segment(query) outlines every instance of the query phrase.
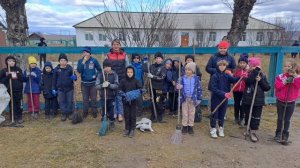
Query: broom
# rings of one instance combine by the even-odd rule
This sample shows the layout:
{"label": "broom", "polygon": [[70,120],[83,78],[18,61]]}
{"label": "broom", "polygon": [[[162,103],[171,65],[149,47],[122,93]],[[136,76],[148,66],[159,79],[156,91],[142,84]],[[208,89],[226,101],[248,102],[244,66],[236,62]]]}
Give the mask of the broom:
{"label": "broom", "polygon": [[[150,88],[152,102],[155,118],[156,122],[157,120],[157,113],[155,103],[154,97],[152,84],[152,80],[150,78],[149,80]],[[148,60],[147,65],[148,73],[150,73],[150,68],[149,61],[151,60]]]}
{"label": "broom", "polygon": [[[175,133],[172,135],[171,139],[171,143],[174,144],[182,144],[183,142],[181,129],[180,120],[180,90],[178,90],[178,110],[177,108],[178,112],[177,123]],[[180,58],[179,61],[179,76],[178,80],[180,83],[181,77],[181,69]],[[174,91],[175,93],[175,90]]]}
{"label": "broom", "polygon": [[[77,94],[76,91],[77,90],[76,85],[77,87],[75,80],[74,82],[74,96],[73,94],[74,102],[74,112],[72,118],[72,124],[77,124],[82,122],[83,120],[82,116],[80,112],[78,110],[76,95]],[[73,75],[75,75],[74,65],[72,61],[73,71]]]}
{"label": "broom", "polygon": [[[106,88],[104,88],[104,117],[102,122],[101,123],[100,129],[99,132],[99,136],[105,136],[107,134],[108,130],[108,125],[109,125],[107,117],[107,101]],[[102,69],[103,83],[105,80],[104,69]]]}

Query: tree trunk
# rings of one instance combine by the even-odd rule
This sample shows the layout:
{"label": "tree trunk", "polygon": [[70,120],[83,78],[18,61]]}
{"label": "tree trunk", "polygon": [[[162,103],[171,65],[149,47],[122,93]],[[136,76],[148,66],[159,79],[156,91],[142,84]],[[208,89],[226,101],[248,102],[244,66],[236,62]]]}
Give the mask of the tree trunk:
{"label": "tree trunk", "polygon": [[228,34],[228,38],[232,46],[237,46],[237,45],[241,38],[241,35],[246,29],[249,19],[248,20],[251,11],[253,7],[256,2],[256,0],[234,0],[234,5],[233,16],[232,21],[231,28]]}
{"label": "tree trunk", "polygon": [[9,45],[10,46],[24,46],[26,45],[27,35],[28,26],[25,6],[26,0],[0,0],[0,4],[5,11],[6,12],[7,32],[7,37]]}

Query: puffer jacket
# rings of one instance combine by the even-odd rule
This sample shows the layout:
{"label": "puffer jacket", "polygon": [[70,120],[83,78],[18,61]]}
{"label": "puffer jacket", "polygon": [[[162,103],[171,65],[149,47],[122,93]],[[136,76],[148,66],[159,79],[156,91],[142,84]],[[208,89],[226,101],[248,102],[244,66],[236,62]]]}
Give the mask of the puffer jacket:
{"label": "puffer jacket", "polygon": [[150,66],[150,72],[153,76],[152,80],[151,78],[152,84],[153,89],[160,90],[164,89],[163,88],[163,82],[166,76],[166,70],[163,63],[159,64],[155,63]]}
{"label": "puffer jacket", "polygon": [[[244,92],[245,90],[246,85],[245,83],[245,79],[242,79],[237,85],[234,89],[233,92]],[[240,77],[244,75],[244,74],[248,74],[248,72],[244,69],[237,68],[234,72],[233,76],[236,77]]]}
{"label": "puffer jacket", "polygon": [[[41,79],[41,70],[37,67],[33,68],[32,69],[31,67],[30,72],[34,72],[37,76],[35,77],[30,75],[31,85],[31,89],[32,93],[36,93],[37,94],[41,93],[40,85]],[[27,70],[25,70],[24,73],[24,82],[26,82],[25,87],[24,93],[31,93],[30,90],[30,84],[29,77],[26,76]]]}
{"label": "puffer jacket", "polygon": [[[50,62],[46,62],[44,66],[43,71],[41,83],[41,89],[43,93],[44,98],[49,99],[56,97],[54,96],[53,96],[51,92],[52,88],[53,74],[53,68],[51,63]],[[51,67],[51,71],[49,72],[46,71],[45,68],[47,66]]]}
{"label": "puffer jacket", "polygon": [[59,64],[54,70],[53,80],[52,85],[52,90],[58,90],[63,92],[67,92],[74,89],[73,80],[72,81],[71,77],[73,74],[73,68],[69,65],[68,64],[65,68],[61,68]]}
{"label": "puffer jacket", "polygon": [[[12,91],[17,92],[22,92],[23,90],[23,75],[22,71],[19,67],[13,66],[15,67],[11,67],[10,70],[11,72],[15,72],[16,74],[16,78],[12,78]],[[8,68],[5,68],[0,71],[0,83],[4,84],[6,87],[9,92],[10,90],[9,79],[11,79],[7,76],[8,70]]]}
{"label": "puffer jacket", "polygon": [[[116,91],[118,88],[119,84],[118,75],[113,71],[112,70],[109,74],[104,72],[105,77],[105,81],[111,82],[110,83],[106,90],[106,98],[109,99],[114,99],[116,95]],[[103,78],[103,74],[101,73],[99,73],[96,82],[96,89],[99,89],[100,91],[100,97],[103,98],[104,98],[104,90],[102,86],[103,82],[104,82]]]}
{"label": "puffer jacket", "polygon": [[126,54],[124,50],[122,49],[121,48],[120,52],[114,52],[113,49],[110,49],[110,51],[107,55],[107,59],[109,59],[111,63],[111,67],[113,71],[115,71],[118,75],[119,81],[120,81],[125,78],[125,76],[126,70],[125,72],[126,67],[128,64],[128,59]]}

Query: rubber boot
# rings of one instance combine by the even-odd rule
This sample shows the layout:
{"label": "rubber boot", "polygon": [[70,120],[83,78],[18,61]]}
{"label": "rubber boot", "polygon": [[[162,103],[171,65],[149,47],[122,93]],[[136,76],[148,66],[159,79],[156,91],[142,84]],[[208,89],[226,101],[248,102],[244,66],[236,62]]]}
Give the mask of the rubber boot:
{"label": "rubber boot", "polygon": [[182,134],[187,134],[188,130],[188,126],[183,126],[182,129]]}
{"label": "rubber boot", "polygon": [[288,145],[289,144],[288,140],[289,136],[289,132],[284,132],[282,135],[282,142],[281,140],[282,145]]}
{"label": "rubber boot", "polygon": [[133,138],[134,134],[134,130],[130,130],[128,137],[131,138]]}
{"label": "rubber boot", "polygon": [[131,130],[124,130],[123,135],[125,137],[129,135],[130,131]]}
{"label": "rubber boot", "polygon": [[280,136],[281,132],[280,131],[276,131],[275,134],[274,140],[277,141],[281,140],[280,139]]}
{"label": "rubber boot", "polygon": [[194,135],[194,133],[193,126],[188,126],[188,132],[190,135]]}

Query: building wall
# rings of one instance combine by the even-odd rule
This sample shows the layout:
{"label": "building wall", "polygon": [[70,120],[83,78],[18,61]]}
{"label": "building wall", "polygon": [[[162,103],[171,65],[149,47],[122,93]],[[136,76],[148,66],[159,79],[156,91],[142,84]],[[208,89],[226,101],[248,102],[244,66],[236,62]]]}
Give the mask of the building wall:
{"label": "building wall", "polygon": [[[197,39],[197,34],[196,30],[176,30],[175,33],[174,37],[177,41],[176,43],[176,47],[180,47],[181,45],[181,35],[186,35],[187,33],[189,37],[189,41],[188,46],[192,46],[193,44],[193,38],[194,40],[195,45],[196,45],[200,47],[212,47],[216,46],[229,31],[230,30],[205,30],[197,31],[203,33],[202,37],[202,41]],[[108,38],[104,41],[99,40],[99,34],[105,34],[104,30],[99,29],[95,28],[76,28],[76,41],[78,46],[108,46],[112,45]],[[277,40],[275,39],[276,34],[277,33],[272,30],[246,30],[246,37],[245,41],[240,41],[237,46],[252,46],[267,45],[269,44],[267,40],[267,32],[273,32],[274,40]],[[257,33],[259,32],[263,32],[263,36],[264,41],[257,41]],[[88,40],[86,40],[86,33],[90,33],[93,37],[92,39]],[[210,34],[214,34],[212,33],[215,32],[215,38],[212,39],[214,40],[210,40]],[[140,35],[143,36],[143,31],[140,31]],[[135,47],[134,43],[131,47]],[[158,43],[155,45],[153,46],[158,46]],[[127,39],[127,43],[129,44],[129,42]]]}

